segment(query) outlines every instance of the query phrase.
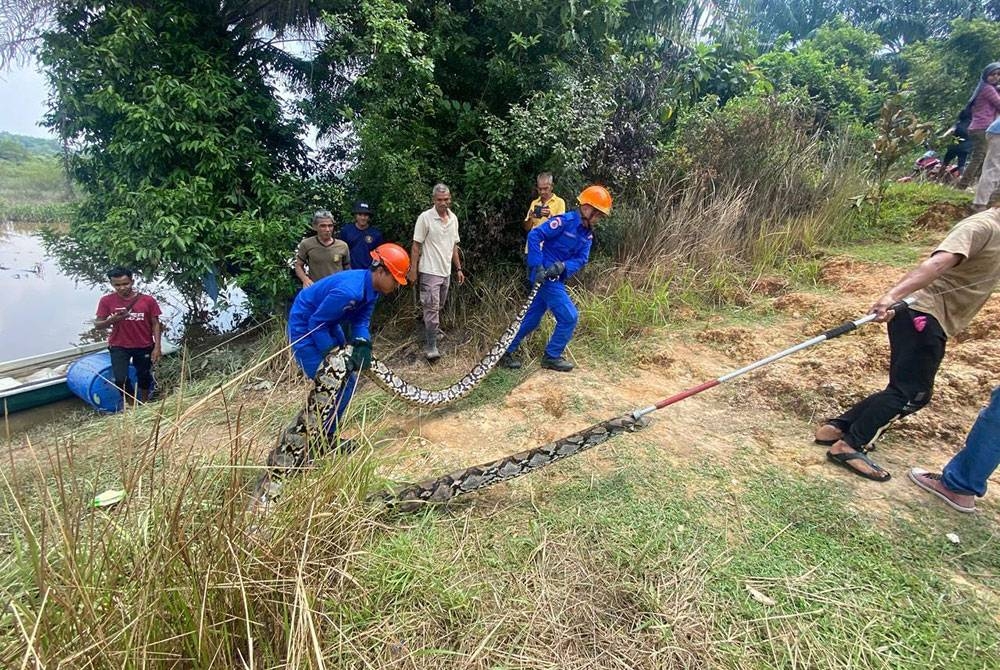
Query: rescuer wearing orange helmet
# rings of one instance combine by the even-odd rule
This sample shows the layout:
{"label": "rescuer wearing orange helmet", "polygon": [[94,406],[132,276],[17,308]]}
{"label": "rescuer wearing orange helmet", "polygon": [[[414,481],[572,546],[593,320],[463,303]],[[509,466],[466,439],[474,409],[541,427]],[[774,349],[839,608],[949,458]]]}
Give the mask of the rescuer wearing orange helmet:
{"label": "rescuer wearing orange helmet", "polygon": [[612,209],[612,198],[607,189],[599,185],[590,185],[578,195],[579,209],[551,218],[531,230],[528,235],[527,265],[529,269],[529,279],[533,282],[541,280],[542,285],[524,318],[519,330],[500,362],[502,366],[515,369],[521,367],[521,363],[514,355],[522,339],[537,328],[545,311],[551,311],[556,320],[556,326],[546,347],[541,363],[542,367],[562,372],[572,371],[574,365],[563,357],[564,350],[571,338],[578,319],[577,309],[568,296],[564,281],[582,268],[588,261],[593,238],[593,227]]}
{"label": "rescuer wearing orange helmet", "polygon": [[343,326],[348,326],[352,337],[351,373],[338,401],[335,416],[325,417],[324,423],[330,435],[336,431],[338,419],[346,407],[354,391],[358,372],[370,366],[371,348],[370,321],[379,296],[388,295],[407,283],[406,276],[410,266],[410,257],[399,244],[383,243],[371,251],[372,265],[369,270],[349,270],[330,275],[301,290],[296,297],[289,315],[288,332],[295,359],[307,376],[313,379],[325,356],[332,350],[346,344]]}

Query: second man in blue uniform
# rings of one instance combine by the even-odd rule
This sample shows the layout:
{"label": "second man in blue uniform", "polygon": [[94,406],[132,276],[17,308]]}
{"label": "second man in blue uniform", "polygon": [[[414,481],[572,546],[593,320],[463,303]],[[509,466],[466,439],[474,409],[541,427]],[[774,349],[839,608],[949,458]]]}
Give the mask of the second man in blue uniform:
{"label": "second man in blue uniform", "polygon": [[610,214],[612,203],[611,195],[603,186],[593,185],[583,190],[578,197],[579,209],[551,218],[531,230],[528,235],[527,264],[531,281],[543,280],[543,284],[525,316],[519,330],[500,362],[502,366],[514,369],[521,367],[521,363],[514,355],[522,340],[539,326],[545,311],[551,311],[556,320],[556,326],[544,352],[541,364],[543,368],[564,372],[572,371],[574,365],[563,357],[563,353],[571,338],[578,320],[578,312],[567,292],[564,282],[588,263],[593,237],[593,229],[603,216]]}

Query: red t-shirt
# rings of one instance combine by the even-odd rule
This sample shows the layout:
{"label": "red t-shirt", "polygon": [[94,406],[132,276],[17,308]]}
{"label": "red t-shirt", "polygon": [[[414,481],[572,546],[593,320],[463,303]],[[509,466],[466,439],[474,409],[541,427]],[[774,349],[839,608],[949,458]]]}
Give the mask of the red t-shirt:
{"label": "red t-shirt", "polygon": [[154,346],[153,335],[153,325],[161,313],[158,303],[150,296],[142,294],[137,298],[122,299],[116,292],[100,298],[96,315],[98,319],[105,319],[120,309],[129,309],[128,316],[123,320],[113,324],[108,341],[109,346],[128,348],[149,348]]}

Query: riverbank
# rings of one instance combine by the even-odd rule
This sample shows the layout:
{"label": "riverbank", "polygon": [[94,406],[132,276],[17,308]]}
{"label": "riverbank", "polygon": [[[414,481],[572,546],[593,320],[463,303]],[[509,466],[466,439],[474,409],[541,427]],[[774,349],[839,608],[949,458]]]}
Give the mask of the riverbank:
{"label": "riverbank", "polygon": [[[388,514],[365,498],[389,483],[418,480],[538,445],[705,381],[865,312],[873,297],[932,247],[952,222],[947,205],[926,208],[901,241],[841,245],[797,262],[787,273],[753,278],[740,305],[710,309],[679,301],[670,304],[664,324],[625,334],[622,313],[659,298],[641,293],[575,291],[583,319],[569,352],[579,367],[569,376],[537,368],[493,372],[471,398],[437,412],[408,408],[367,384],[346,418],[362,449],[348,457],[331,457],[292,483],[279,509],[260,526],[243,514],[247,491],[278,431],[298,410],[309,386],[295,370],[279,331],[246,352],[236,367],[199,382],[183,382],[167,400],[126,414],[34,433],[9,448],[3,537],[5,664],[36,656],[47,664],[86,657],[92,667],[170,660],[199,667],[283,664],[287,667],[559,668],[766,667],[991,667],[997,651],[1000,504],[992,491],[973,517],[958,516],[905,480],[908,466],[940,467],[957,448],[1000,372],[999,306],[992,300],[967,333],[950,344],[932,405],[890,430],[875,455],[895,476],[886,484],[868,482],[829,465],[811,439],[814,424],[883,383],[887,349],[883,327],[874,325],[656,413],[650,427],[518,480],[417,515]],[[433,368],[419,358],[419,343],[392,331],[378,336],[374,346],[404,378],[429,387],[445,386],[466,371],[482,348],[460,336],[446,341],[445,359]],[[127,490],[126,502],[106,511],[85,511],[84,500],[113,487]],[[544,332],[527,344],[537,356]]]}

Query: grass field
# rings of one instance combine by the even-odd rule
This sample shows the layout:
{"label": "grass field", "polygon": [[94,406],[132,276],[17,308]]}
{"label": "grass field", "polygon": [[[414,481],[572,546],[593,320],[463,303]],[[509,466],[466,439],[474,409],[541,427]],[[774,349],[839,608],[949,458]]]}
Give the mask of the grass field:
{"label": "grass field", "polygon": [[0,220],[48,223],[64,222],[69,219],[76,198],[64,172],[60,157],[33,156],[19,163],[0,160]]}
{"label": "grass field", "polygon": [[[745,356],[748,334],[794,340],[802,316],[774,308],[760,273],[715,282],[681,274],[612,286],[603,268],[593,291],[574,290],[583,317],[572,349],[584,364],[570,376],[527,370],[491,374],[471,398],[443,412],[408,410],[376,389],[363,392],[345,420],[364,440],[356,454],[323,458],[317,471],[291,481],[277,510],[262,520],[245,514],[246,494],[277,431],[299,408],[305,387],[290,371],[280,332],[245,352],[240,371],[194,382],[182,371],[164,403],[81,424],[52,426],[10,439],[0,492],[0,667],[355,668],[657,668],[998,668],[999,523],[990,492],[982,514],[962,517],[922,497],[809,468],[823,453],[785,430],[806,423],[793,409],[817,395],[807,379],[791,386],[789,369],[688,402],[647,430],[614,439],[591,453],[450,505],[406,514],[385,509],[371,494],[438,467],[444,441],[461,463],[481,462],[482,444],[539,442],[597,421],[637,375],[641,397],[708,379],[725,366],[706,333]],[[843,262],[830,266],[819,251],[790,262],[782,296],[836,315],[856,305],[842,305],[830,269],[857,262],[844,281],[884,270],[887,283],[939,233],[925,231],[904,244],[839,244]],[[855,365],[881,374],[877,332],[826,360],[831,383],[844,384],[835,367],[863,351]],[[955,367],[934,410],[946,414],[963,390],[980,384],[972,373]],[[909,429],[885,450],[898,453],[911,441],[954,439],[944,423]],[[479,333],[490,332],[518,291],[513,285],[495,288]],[[85,501],[109,487],[128,490],[126,502],[106,510],[91,510]],[[451,373],[412,367],[429,383],[447,384]],[[991,361],[977,360],[977,368],[992,375]],[[969,408],[962,414],[957,431],[967,430]],[[799,373],[820,364],[806,358]]]}

